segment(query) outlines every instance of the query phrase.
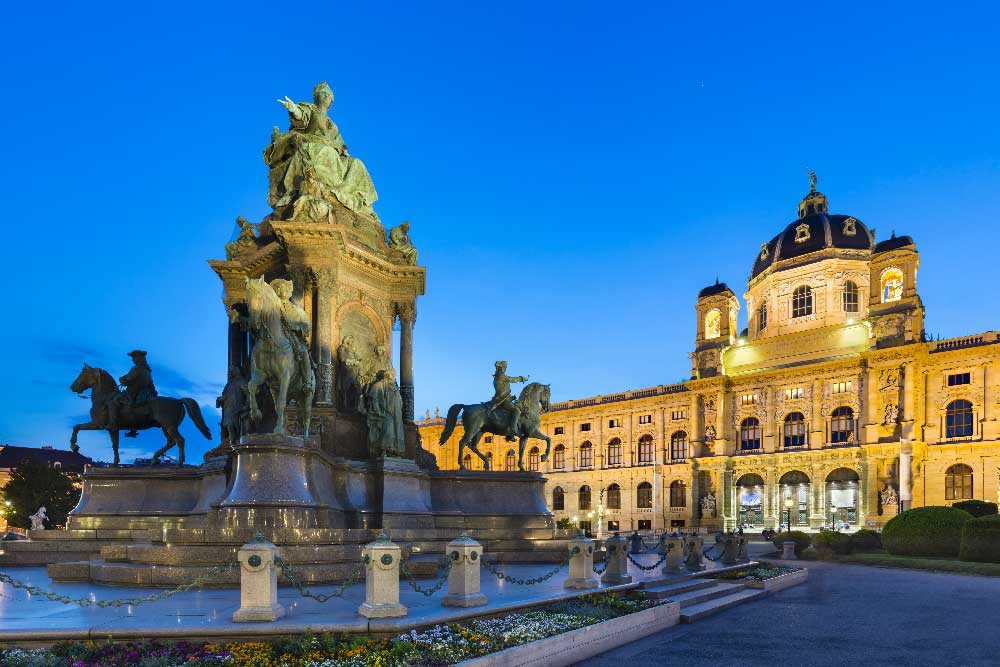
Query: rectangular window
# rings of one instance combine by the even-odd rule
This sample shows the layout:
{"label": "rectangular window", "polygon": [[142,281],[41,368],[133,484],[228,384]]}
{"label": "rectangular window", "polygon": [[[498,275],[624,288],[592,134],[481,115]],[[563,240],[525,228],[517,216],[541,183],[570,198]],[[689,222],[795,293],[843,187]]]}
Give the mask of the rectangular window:
{"label": "rectangular window", "polygon": [[757,394],[745,394],[740,397],[740,401],[742,406],[749,406],[757,404]]}
{"label": "rectangular window", "polygon": [[586,432],[591,430],[591,425],[588,421],[587,423],[581,423],[580,426],[580,431]]}
{"label": "rectangular window", "polygon": [[832,384],[832,393],[837,394],[846,393],[851,392],[852,388],[852,381],[843,381],[841,382],[836,382]]}
{"label": "rectangular window", "polygon": [[670,528],[681,528],[685,527],[685,519],[670,519]]}
{"label": "rectangular window", "polygon": [[671,419],[675,421],[682,420],[686,418],[686,410],[676,410],[671,412]]}
{"label": "rectangular window", "polygon": [[578,525],[581,530],[585,531],[585,533],[591,533],[591,521],[580,521]]}
{"label": "rectangular window", "polygon": [[948,375],[947,384],[949,386],[953,386],[970,384],[971,380],[971,377],[969,372],[953,374]]}
{"label": "rectangular window", "polygon": [[620,525],[619,521],[615,520],[610,520],[607,522],[608,532],[616,532],[620,530]]}
{"label": "rectangular window", "polygon": [[639,424],[651,424],[653,415],[649,414],[647,415],[639,415]]}
{"label": "rectangular window", "polygon": [[652,529],[652,520],[638,520],[637,524],[637,529],[643,531],[647,531]]}
{"label": "rectangular window", "polygon": [[554,435],[563,435],[564,433],[564,427],[562,426],[558,426],[554,428]]}
{"label": "rectangular window", "polygon": [[493,437],[491,436],[486,436],[484,439],[485,443],[492,443],[493,439]]}
{"label": "rectangular window", "polygon": [[618,428],[622,425],[620,419],[609,419],[608,424],[608,428]]}
{"label": "rectangular window", "polygon": [[795,388],[785,389],[785,396],[787,400],[801,399],[804,394],[804,389],[800,387]]}

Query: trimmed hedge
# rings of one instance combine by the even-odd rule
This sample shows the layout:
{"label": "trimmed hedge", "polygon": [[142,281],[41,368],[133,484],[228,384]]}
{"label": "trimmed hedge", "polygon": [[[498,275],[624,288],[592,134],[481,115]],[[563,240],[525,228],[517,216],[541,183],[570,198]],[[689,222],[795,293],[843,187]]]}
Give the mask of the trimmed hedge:
{"label": "trimmed hedge", "polygon": [[878,532],[867,529],[861,529],[851,535],[851,552],[865,552],[878,551],[882,549],[882,541],[881,536]]}
{"label": "trimmed hedge", "polygon": [[992,563],[1000,563],[1000,516],[994,515],[988,515],[970,520],[965,523],[962,530],[959,556],[960,560],[965,561]]}
{"label": "trimmed hedge", "polygon": [[891,519],[885,526],[882,533],[882,544],[889,554],[907,556],[940,557],[958,557],[963,525],[973,518],[970,514],[960,509],[942,506],[927,506],[909,510]]}
{"label": "trimmed hedge", "polygon": [[787,531],[775,535],[772,542],[780,551],[784,542],[791,541],[795,541],[795,554],[800,557],[803,550],[810,546],[812,539],[810,535],[804,532],[798,531]]}
{"label": "trimmed hedge", "polygon": [[998,504],[979,500],[967,500],[953,503],[952,507],[963,510],[969,513],[975,518],[998,514]]}
{"label": "trimmed hedge", "polygon": [[850,553],[851,549],[851,536],[847,534],[834,531],[825,530],[813,536],[812,541],[812,546],[818,551],[829,550],[838,555],[845,555]]}

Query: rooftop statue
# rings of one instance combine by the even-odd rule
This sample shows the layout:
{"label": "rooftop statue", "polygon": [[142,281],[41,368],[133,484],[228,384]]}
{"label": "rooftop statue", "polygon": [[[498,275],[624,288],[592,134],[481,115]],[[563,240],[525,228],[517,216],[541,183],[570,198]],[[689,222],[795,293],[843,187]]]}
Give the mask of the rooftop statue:
{"label": "rooftop statue", "polygon": [[402,224],[391,229],[389,233],[389,247],[399,252],[407,264],[416,265],[418,253],[410,238],[409,233],[410,224],[406,220]]}
{"label": "rooftop statue", "polygon": [[302,427],[304,436],[308,437],[315,384],[315,371],[309,352],[307,340],[311,327],[309,318],[302,308],[290,300],[294,285],[289,280],[275,279],[269,284],[262,278],[248,279],[246,279],[248,314],[247,322],[256,339],[251,356],[251,376],[247,388],[251,419],[254,424],[261,424],[263,416],[257,401],[257,390],[266,382],[272,394],[277,419],[273,433],[285,434],[285,409],[289,397],[295,398],[299,410],[298,419]]}
{"label": "rooftop statue", "polygon": [[157,461],[173,446],[178,446],[178,464],[184,464],[184,440],[178,429],[186,413],[190,415],[197,428],[207,439],[211,439],[211,434],[202,417],[198,403],[192,398],[174,398],[158,396],[152,381],[151,370],[146,362],[146,351],[135,350],[130,353],[134,362],[132,370],[120,379],[125,391],[119,391],[119,385],[106,370],[84,364],[80,373],[70,386],[71,390],[79,394],[91,388],[90,422],[74,425],[70,442],[72,450],[78,453],[77,437],[80,430],[107,430],[112,443],[115,465],[119,464],[119,429],[129,429],[129,435],[137,430],[161,428],[168,441],[154,455],[152,460]]}
{"label": "rooftop statue", "polygon": [[281,132],[275,125],[270,142],[264,152],[264,161],[270,168],[269,203],[274,209],[277,219],[293,221],[327,221],[332,213],[331,203],[335,200],[352,211],[375,217],[372,206],[378,197],[366,167],[360,160],[349,155],[337,126],[327,115],[334,101],[333,92],[324,81],[313,89],[313,103],[293,101],[287,97],[277,101],[288,110],[290,125],[288,132]]}
{"label": "rooftop statue", "polygon": [[550,386],[534,382],[526,385],[515,402],[510,389],[510,382],[526,382],[528,377],[510,377],[506,375],[506,361],[498,361],[495,365],[494,383],[495,395],[490,401],[473,405],[455,404],[449,408],[445,426],[438,443],[444,445],[453,432],[460,414],[464,432],[459,444],[458,463],[461,469],[465,469],[463,457],[464,450],[467,446],[482,460],[484,469],[489,470],[489,459],[478,450],[477,443],[485,432],[504,436],[509,440],[519,440],[518,470],[524,471],[523,460],[526,443],[530,437],[546,441],[546,450],[539,460],[548,461],[551,444],[551,439],[540,431],[540,415],[550,408]]}

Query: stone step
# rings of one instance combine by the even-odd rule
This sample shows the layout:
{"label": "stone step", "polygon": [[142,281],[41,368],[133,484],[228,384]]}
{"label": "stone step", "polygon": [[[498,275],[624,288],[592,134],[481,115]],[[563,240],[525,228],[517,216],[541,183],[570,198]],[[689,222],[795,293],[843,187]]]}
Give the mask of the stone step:
{"label": "stone step", "polygon": [[27,566],[37,566],[74,561],[98,557],[97,551],[78,550],[74,551],[63,550],[13,551],[7,551],[5,545],[5,551],[0,552],[0,567]]}
{"label": "stone step", "polygon": [[682,610],[698,604],[719,598],[725,597],[746,589],[742,584],[736,584],[727,582],[708,588],[681,593],[670,597],[670,600],[680,603]]}
{"label": "stone step", "polygon": [[694,591],[712,588],[716,588],[716,581],[705,579],[687,579],[685,580],[664,585],[648,586],[644,581],[642,587],[643,591],[649,598],[656,599],[676,599],[674,596]]}
{"label": "stone step", "polygon": [[764,597],[767,593],[763,590],[743,589],[743,590],[710,600],[692,605],[681,611],[680,623],[690,623],[737,605]]}

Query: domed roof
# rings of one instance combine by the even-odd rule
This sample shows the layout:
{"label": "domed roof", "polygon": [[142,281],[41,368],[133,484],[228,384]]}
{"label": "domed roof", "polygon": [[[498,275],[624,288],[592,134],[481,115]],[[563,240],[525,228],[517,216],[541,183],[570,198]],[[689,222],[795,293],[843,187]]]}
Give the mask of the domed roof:
{"label": "domed roof", "polygon": [[698,299],[728,292],[728,293],[733,294],[731,290],[725,282],[720,283],[716,278],[716,284],[708,286],[702,289],[698,294]]}
{"label": "domed roof", "polygon": [[827,198],[815,189],[815,174],[810,174],[812,187],[798,207],[800,217],[767,243],[762,244],[753,264],[751,280],[775,263],[828,248],[837,248],[872,251],[874,244],[874,234],[860,221],[848,215],[827,214]]}
{"label": "domed roof", "polygon": [[893,231],[891,238],[882,241],[876,244],[874,248],[874,253],[879,253],[904,247],[908,245],[916,245],[910,236],[901,236],[897,237]]}

